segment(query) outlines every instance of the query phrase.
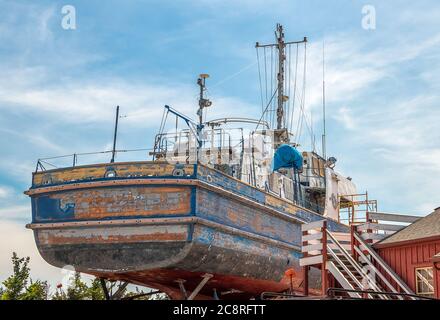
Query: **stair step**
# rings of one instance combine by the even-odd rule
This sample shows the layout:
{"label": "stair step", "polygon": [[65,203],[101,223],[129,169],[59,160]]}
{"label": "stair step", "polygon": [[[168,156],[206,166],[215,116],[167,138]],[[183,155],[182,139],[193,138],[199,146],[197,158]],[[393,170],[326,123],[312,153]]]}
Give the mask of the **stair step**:
{"label": "stair step", "polygon": [[[358,273],[357,270],[357,269],[350,265],[346,265],[344,264],[345,267],[354,273],[354,272]],[[342,267],[338,265],[337,268],[338,266],[338,269],[344,270],[343,269]]]}

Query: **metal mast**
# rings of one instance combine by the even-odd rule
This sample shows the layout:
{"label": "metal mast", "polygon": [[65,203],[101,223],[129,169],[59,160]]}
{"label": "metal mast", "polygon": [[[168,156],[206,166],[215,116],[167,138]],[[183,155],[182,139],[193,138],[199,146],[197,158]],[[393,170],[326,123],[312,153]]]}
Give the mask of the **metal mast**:
{"label": "metal mast", "polygon": [[113,144],[112,153],[112,157],[110,161],[111,163],[115,163],[114,162],[116,151],[116,147],[117,131],[118,127],[119,111],[120,106],[117,106],[116,111],[115,124],[114,133]]}
{"label": "metal mast", "polygon": [[324,159],[328,159],[326,157],[326,110],[325,89],[325,45],[323,41],[322,56],[322,76],[323,80],[322,85],[322,98],[323,124],[322,145],[322,154]]}
{"label": "metal mast", "polygon": [[197,84],[198,84],[200,88],[199,97],[199,108],[197,112],[197,114],[199,117],[199,123],[197,127],[197,133],[199,141],[199,147],[202,140],[201,139],[201,132],[203,128],[203,109],[212,105],[212,102],[204,97],[204,93],[206,89],[206,84],[205,86],[206,79],[210,76],[207,74],[200,74],[199,79],[198,77]]}
{"label": "metal mast", "polygon": [[278,51],[278,63],[277,86],[277,108],[276,112],[277,116],[277,127],[275,131],[275,145],[279,145],[283,143],[288,143],[290,139],[289,135],[285,126],[285,102],[288,101],[289,97],[285,95],[284,91],[285,71],[285,66],[286,56],[285,51],[286,45],[294,44],[298,44],[307,42],[307,38],[305,37],[300,41],[285,42],[283,28],[281,24],[277,24],[275,33],[276,43],[263,45],[256,43],[256,48],[271,47],[275,47]]}
{"label": "metal mast", "polygon": [[277,29],[275,35],[277,41],[278,55],[278,72],[277,77],[278,85],[277,89],[278,93],[277,120],[277,129],[282,129],[284,125],[283,121],[284,119],[284,101],[287,100],[284,94],[284,66],[286,57],[285,54],[285,48],[283,28],[281,24],[277,24]]}

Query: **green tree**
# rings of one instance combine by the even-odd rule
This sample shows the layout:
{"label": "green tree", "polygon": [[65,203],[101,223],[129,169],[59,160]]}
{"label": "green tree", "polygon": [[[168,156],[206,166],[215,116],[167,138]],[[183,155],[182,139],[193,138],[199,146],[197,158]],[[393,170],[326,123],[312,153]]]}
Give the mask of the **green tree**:
{"label": "green tree", "polygon": [[52,300],[104,300],[105,298],[103,290],[99,279],[95,278],[89,287],[81,278],[81,274],[79,272],[75,272],[71,281],[70,285],[64,290],[61,285],[57,286],[57,290],[52,296]]}
{"label": "green tree", "polygon": [[75,272],[72,283],[71,284],[67,289],[66,293],[68,301],[69,300],[84,300],[88,298],[89,290],[86,283],[83,282],[81,278],[81,274],[79,272]]}
{"label": "green tree", "polygon": [[62,287],[57,287],[56,292],[52,295],[51,299],[54,300],[68,300],[67,297],[66,293],[62,290]]}
{"label": "green tree", "polygon": [[[2,283],[3,287],[0,286],[0,300],[45,300],[49,299],[49,286],[47,281],[34,281],[30,278],[29,257],[20,258],[14,251],[12,255],[13,274]],[[68,287],[64,288],[60,285],[58,285],[55,292],[50,298],[53,300],[104,300],[105,296],[100,278],[95,278],[89,286],[83,281],[79,272],[75,272]],[[115,300],[124,299],[160,300],[167,299],[166,295],[160,293],[156,294],[150,294],[140,290],[136,287],[134,293],[127,289],[128,283],[121,281],[111,281],[105,280],[104,283],[110,298]]]}
{"label": "green tree", "polygon": [[92,300],[104,300],[105,298],[104,294],[99,278],[95,278],[88,289],[88,297]]}
{"label": "green tree", "polygon": [[13,274],[4,281],[3,282],[4,287],[0,291],[0,298],[3,300],[42,300],[47,299],[48,291],[48,286],[46,281],[42,282],[38,280],[34,282],[30,278],[29,257],[19,258],[17,254],[14,251],[12,256]]}
{"label": "green tree", "polygon": [[38,280],[34,282],[33,283],[31,279],[31,284],[26,288],[26,292],[22,295],[21,299],[24,300],[46,300],[48,299],[49,291],[49,286],[46,281],[42,281]]}

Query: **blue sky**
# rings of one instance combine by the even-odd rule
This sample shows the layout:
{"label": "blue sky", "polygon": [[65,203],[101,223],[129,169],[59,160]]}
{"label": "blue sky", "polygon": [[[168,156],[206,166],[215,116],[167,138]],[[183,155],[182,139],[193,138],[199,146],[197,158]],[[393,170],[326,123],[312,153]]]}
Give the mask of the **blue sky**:
{"label": "blue sky", "polygon": [[[36,160],[40,157],[108,149],[111,143],[114,106],[119,104],[126,118],[121,118],[119,146],[123,148],[151,147],[165,103],[191,114],[195,114],[197,98],[196,77],[203,72],[211,74],[208,83],[210,97],[214,103],[210,116],[258,115],[260,110],[258,75],[254,42],[272,42],[275,23],[284,24],[287,39],[309,38],[306,107],[313,115],[316,135],[321,135],[321,51],[323,40],[326,45],[326,64],[328,139],[327,153],[338,158],[337,169],[352,177],[359,190],[368,190],[371,198],[379,199],[379,210],[425,215],[440,204],[440,132],[438,125],[440,118],[440,6],[437,1],[336,1],[233,1],[203,0],[181,1],[0,1],[0,147],[2,151],[0,159],[0,281],[9,273],[9,258],[13,249],[22,255],[30,255],[33,262],[34,276],[57,281],[60,271],[50,267],[38,257],[31,233],[23,225],[30,220],[30,201],[21,193],[28,188]],[[77,30],[63,30],[61,8],[67,4],[76,6]],[[376,30],[365,30],[361,27],[362,7],[367,4],[376,7]]]}

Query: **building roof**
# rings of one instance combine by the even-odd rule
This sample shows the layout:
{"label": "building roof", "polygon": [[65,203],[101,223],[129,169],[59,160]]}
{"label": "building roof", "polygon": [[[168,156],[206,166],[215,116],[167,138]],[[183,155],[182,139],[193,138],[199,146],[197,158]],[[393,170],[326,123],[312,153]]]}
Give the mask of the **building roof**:
{"label": "building roof", "polygon": [[430,238],[438,236],[440,237],[440,207],[433,212],[425,217],[422,218],[404,228],[381,241],[376,244],[380,245],[385,244],[390,244],[398,242],[407,241],[421,240],[425,238]]}

